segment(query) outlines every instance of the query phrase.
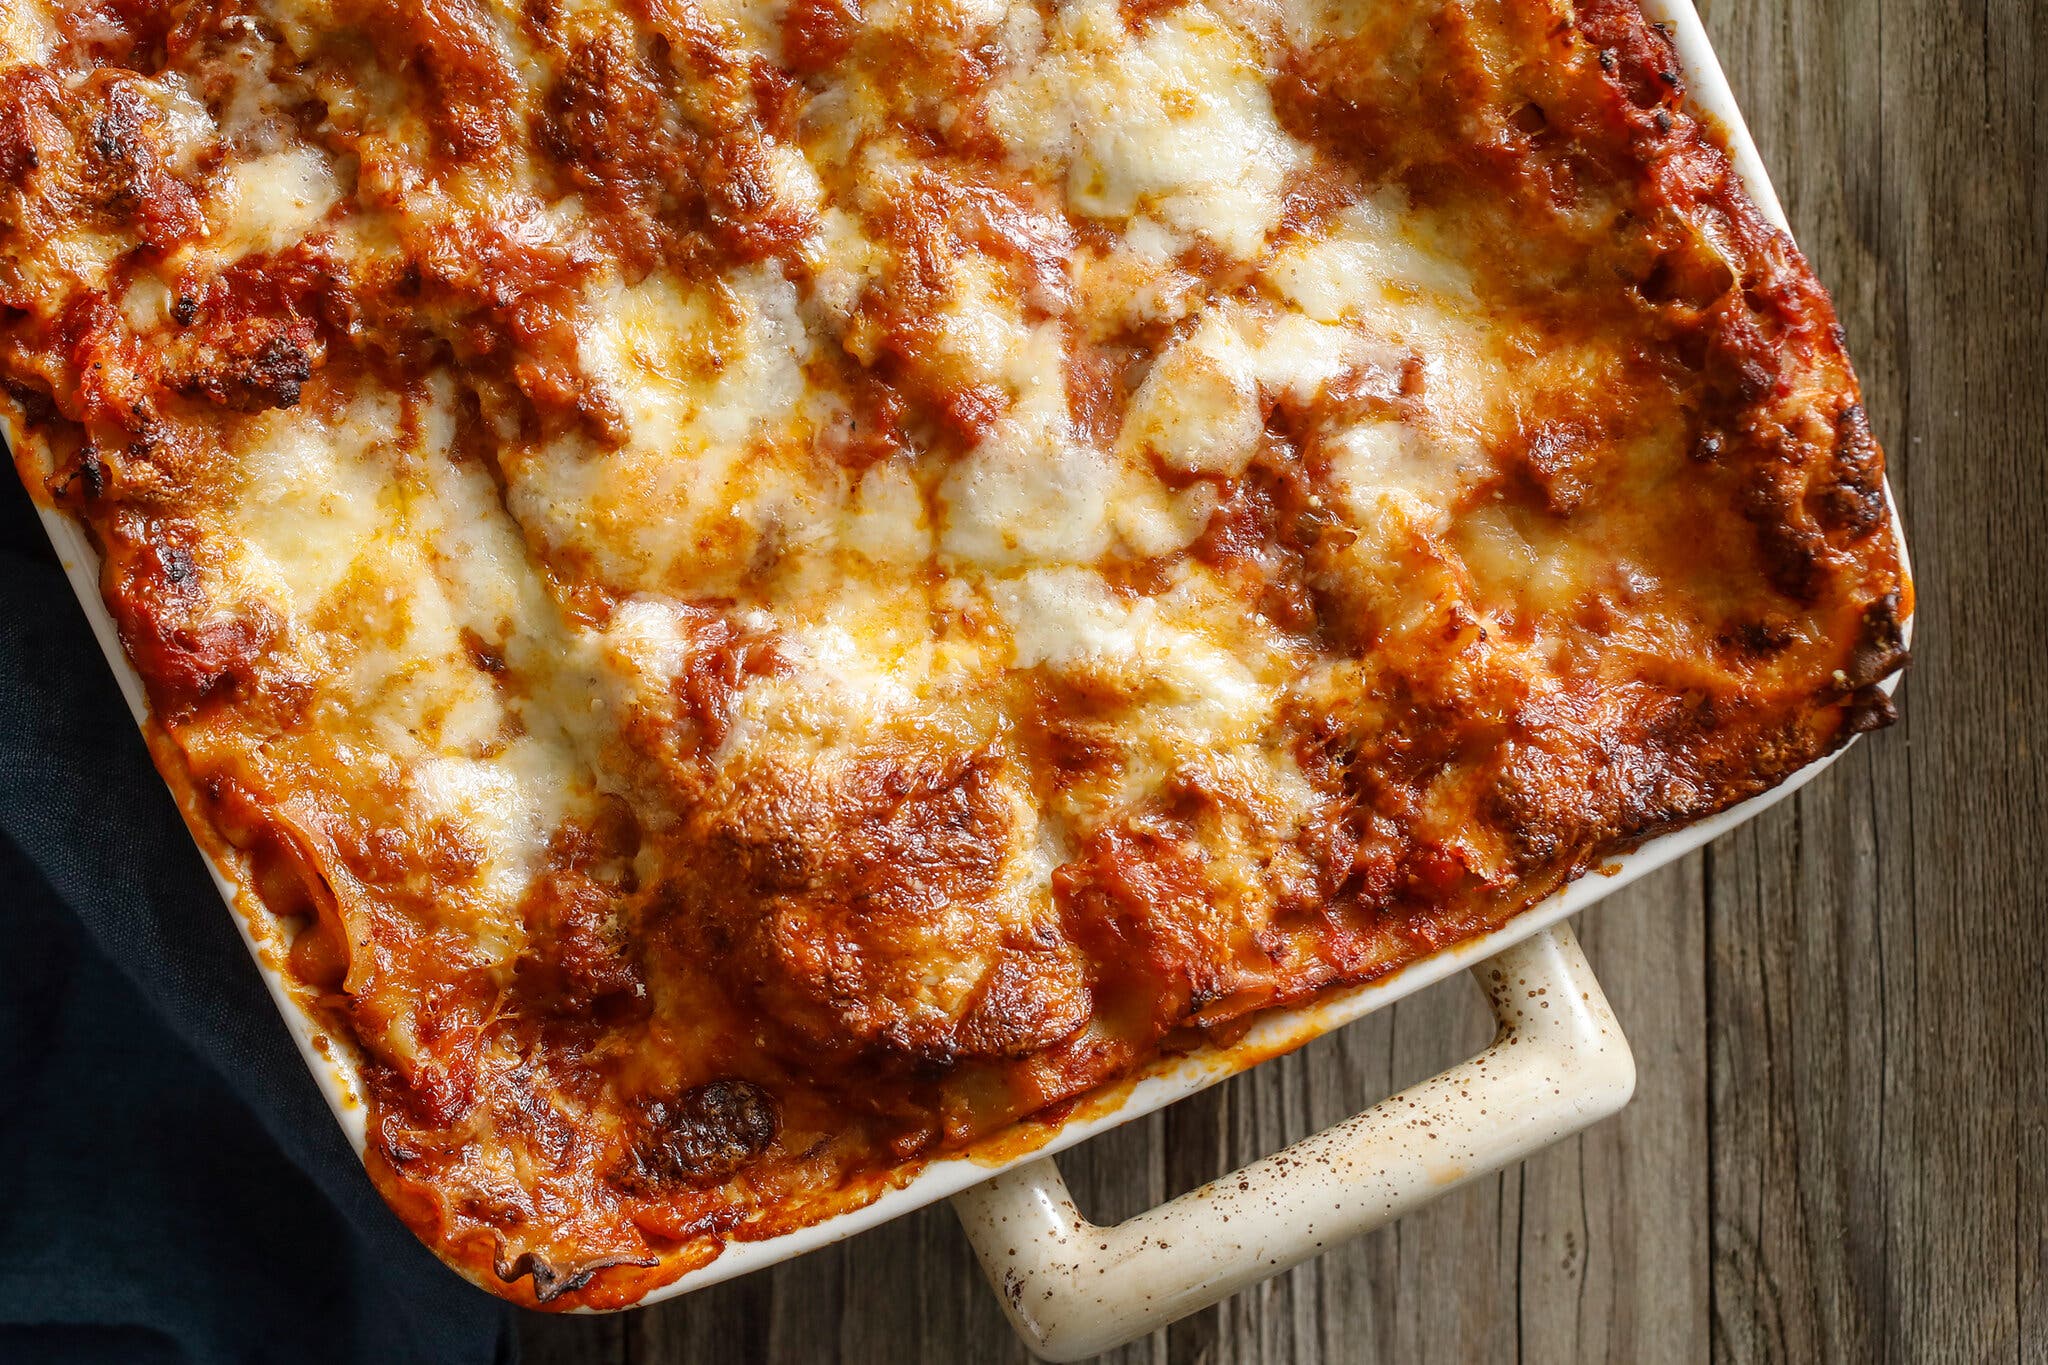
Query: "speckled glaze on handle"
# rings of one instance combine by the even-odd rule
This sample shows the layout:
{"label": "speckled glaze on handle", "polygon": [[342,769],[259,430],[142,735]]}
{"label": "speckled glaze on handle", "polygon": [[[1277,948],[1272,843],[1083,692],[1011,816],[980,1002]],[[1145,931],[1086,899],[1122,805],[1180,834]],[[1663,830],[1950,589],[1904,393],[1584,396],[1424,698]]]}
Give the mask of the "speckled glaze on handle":
{"label": "speckled glaze on handle", "polygon": [[1477,1056],[1305,1140],[1118,1225],[1101,1227],[1081,1217],[1053,1160],[1036,1161],[953,1196],[953,1205],[1014,1326],[1037,1356],[1057,1362],[1084,1359],[1156,1329],[1343,1242],[1390,1222],[1471,1180],[1498,1171],[1620,1110],[1636,1083],[1633,1057],[1569,925],[1559,924],[1477,965],[1472,972],[1490,999],[1500,1028],[1493,1043]]}

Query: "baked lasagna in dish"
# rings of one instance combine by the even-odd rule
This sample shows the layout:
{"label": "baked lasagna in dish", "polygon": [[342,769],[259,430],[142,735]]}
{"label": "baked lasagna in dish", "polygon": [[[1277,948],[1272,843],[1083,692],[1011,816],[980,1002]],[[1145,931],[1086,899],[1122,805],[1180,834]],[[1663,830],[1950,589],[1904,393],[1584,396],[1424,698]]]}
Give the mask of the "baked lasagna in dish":
{"label": "baked lasagna in dish", "polygon": [[348,1052],[368,1114],[368,1171],[399,1215],[456,1268],[518,1302],[617,1307],[721,1254],[866,1203],[935,1155],[964,1150],[1176,1053],[1229,1042],[1254,1013],[1372,978],[1491,928],[1641,840],[1750,797],[1892,715],[1882,692],[1911,609],[1872,433],[1824,290],[1739,187],[1718,133],[1687,111],[1668,42],[1627,0],[0,0],[0,366],[15,464],[31,495],[88,529],[108,606],[150,699],[156,760],[303,1002]]}

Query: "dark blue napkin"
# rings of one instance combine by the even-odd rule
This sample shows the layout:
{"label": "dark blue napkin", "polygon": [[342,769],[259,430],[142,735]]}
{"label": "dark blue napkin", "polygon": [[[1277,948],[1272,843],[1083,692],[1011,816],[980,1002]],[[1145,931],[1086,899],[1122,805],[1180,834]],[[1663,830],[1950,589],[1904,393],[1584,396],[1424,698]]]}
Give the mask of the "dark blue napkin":
{"label": "dark blue napkin", "polygon": [[444,1269],[382,1205],[307,1074],[131,722],[105,662],[12,472],[0,470],[0,1147],[0,1362],[413,1362],[454,1365],[514,1360],[511,1310]]}

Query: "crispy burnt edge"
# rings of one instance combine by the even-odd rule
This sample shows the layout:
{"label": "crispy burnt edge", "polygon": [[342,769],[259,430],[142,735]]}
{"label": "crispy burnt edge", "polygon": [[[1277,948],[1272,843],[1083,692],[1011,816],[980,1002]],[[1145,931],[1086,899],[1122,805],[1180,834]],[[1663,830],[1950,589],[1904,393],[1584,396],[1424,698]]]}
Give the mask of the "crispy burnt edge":
{"label": "crispy burnt edge", "polygon": [[[1851,734],[1889,725],[1893,714],[1873,685],[1904,667],[1903,626],[1912,613],[1912,591],[1895,544],[1883,451],[1874,437],[1832,299],[1790,234],[1770,222],[1742,182],[1719,127],[1686,106],[1687,88],[1672,36],[1642,13],[1639,0],[1576,0],[1571,31],[1593,51],[1635,174],[1664,204],[1718,232],[1744,266],[1706,336],[1706,378],[1717,399],[1692,457],[1705,465],[1732,455],[1752,473],[1737,510],[1754,531],[1772,586],[1790,601],[1809,606],[1818,598],[1833,560],[1856,556],[1865,575],[1889,572],[1894,591],[1867,611],[1847,669],[1861,714]],[[1837,382],[1827,456],[1816,461],[1789,431],[1773,437],[1742,429],[1774,399],[1789,367],[1774,360],[1784,348],[1794,348]],[[1799,482],[1819,465],[1827,475]],[[1864,552],[1880,536],[1879,554]]]}
{"label": "crispy burnt edge", "polygon": [[[1637,168],[1691,185],[1691,210],[1714,213],[1748,259],[1765,263],[1788,304],[1819,326],[1850,391],[1833,457],[1839,476],[1817,500],[1822,520],[1851,533],[1867,574],[1892,547],[1882,488],[1882,455],[1870,437],[1827,296],[1790,240],[1764,220],[1703,123],[1677,108],[1677,61],[1669,42],[1629,0],[1588,0],[1577,11],[1578,33],[1598,48],[1608,80],[1658,130],[1660,150]],[[1799,741],[1777,749],[1768,763],[1723,771],[1715,788],[1688,808],[1605,831],[1576,858],[1531,882],[1496,915],[1448,905],[1403,954],[1378,963],[1370,972],[1310,983],[1280,994],[1253,1014],[1298,1007],[1325,993],[1367,984],[1438,950],[1487,932],[1606,859],[1765,791],[1863,732],[1889,724],[1895,713],[1878,683],[1905,664],[1901,626],[1911,614],[1911,588],[1893,563],[1897,589],[1869,604],[1846,668],[1797,713]],[[226,686],[261,653],[260,639],[185,640],[169,657],[153,645],[177,603],[182,577],[175,535],[146,536],[138,549],[156,555],[155,586],[103,578],[103,593],[157,715],[182,713]],[[523,1257],[507,1264],[492,1249],[424,1238],[464,1276],[516,1302],[549,1307],[620,1306],[714,1258],[723,1242],[690,1247],[659,1262],[617,1258],[560,1270]],[[185,767],[173,733],[153,719],[152,755],[202,849],[280,924],[289,916],[265,903],[212,802]],[[1810,541],[1772,540],[1773,528],[1812,524],[1803,498],[1772,484],[1742,510],[1771,552],[1786,562],[1777,585],[1795,600],[1810,593],[1816,558]],[[1157,1052],[1142,1064],[1001,1133],[974,1141],[966,1150],[1000,1149],[1005,1159],[1037,1148],[1077,1113],[1094,1111],[1089,1099],[1122,1092],[1136,1077],[1174,1064],[1179,1055]],[[858,1207],[912,1177],[930,1155],[957,1155],[941,1146],[924,1156],[879,1167],[804,1217],[733,1228],[736,1240],[776,1236]],[[41,489],[12,450],[32,497],[81,523],[106,564],[116,505],[98,498],[99,489]],[[347,1018],[319,1004],[333,992],[295,959],[264,964],[291,982],[295,995],[333,1034],[355,1044]],[[27,396],[0,404],[34,440]],[[405,1193],[386,1173],[379,1190],[404,1214]],[[1221,1048],[1233,1071],[1265,1058]],[[375,1177],[382,1157],[373,1143],[365,1156]]]}
{"label": "crispy burnt edge", "polygon": [[[1573,14],[1576,33],[1594,49],[1607,85],[1620,96],[1646,176],[1685,213],[1713,215],[1750,268],[1734,285],[1754,312],[1777,310],[1792,324],[1786,330],[1836,371],[1842,401],[1833,416],[1833,444],[1824,463],[1829,476],[1795,489],[1790,481],[1761,477],[1739,510],[1756,532],[1775,588],[1795,602],[1810,602],[1829,554],[1847,560],[1866,582],[1889,583],[1861,612],[1859,635],[1847,646],[1847,666],[1812,699],[1817,706],[1839,704],[1844,721],[1838,734],[1776,779],[1836,751],[1852,737],[1891,725],[1898,716],[1882,683],[1907,667],[1906,626],[1914,613],[1914,589],[1905,567],[1895,512],[1885,482],[1885,454],[1875,438],[1832,298],[1791,236],[1768,219],[1745,185],[1725,144],[1725,131],[1686,106],[1687,93],[1678,52],[1669,33],[1644,13],[1638,0],[1578,0]],[[1760,360],[1738,349],[1738,380],[1733,413],[1753,412],[1769,391],[1742,367]],[[1783,458],[1777,450],[1762,452],[1756,463],[1767,467]],[[1743,340],[1768,356],[1751,323]],[[1710,428],[1706,442],[1721,439]]]}
{"label": "crispy burnt edge", "polygon": [[[602,1270],[654,1272],[655,1279],[604,1306],[623,1307],[652,1288],[715,1258],[724,1245],[717,1237],[687,1243],[663,1259],[614,1255],[560,1268],[532,1251],[508,1257],[497,1240],[477,1230],[450,1231],[438,1190],[430,1196],[400,1172],[378,1127],[389,1087],[383,1065],[359,1040],[342,983],[349,953],[344,929],[320,910],[317,893],[295,880],[319,878],[274,850],[269,807],[256,793],[239,792],[243,829],[226,801],[194,772],[176,728],[210,706],[224,703],[253,679],[257,650],[209,664],[204,640],[185,638],[181,590],[193,576],[179,566],[189,544],[174,530],[156,534],[156,518],[141,519],[151,533],[124,538],[117,524],[125,509],[78,476],[78,460],[58,457],[69,420],[55,413],[38,393],[0,388],[0,446],[34,506],[63,517],[83,535],[96,561],[99,598],[115,628],[127,663],[142,682],[148,707],[138,726],[151,760],[203,858],[231,890],[230,911],[241,918],[255,962],[302,1010],[312,1048],[331,1071],[322,1093],[363,1117],[357,1152],[374,1187],[403,1224],[456,1273],[488,1292],[529,1308],[574,1307]],[[878,1179],[868,1199],[887,1187]]]}
{"label": "crispy burnt edge", "polygon": [[[304,932],[317,926],[316,912],[297,898],[265,892],[254,854],[223,829],[220,803],[192,770],[185,749],[165,717],[164,697],[187,674],[180,668],[169,682],[142,669],[113,608],[102,577],[101,599],[121,639],[124,657],[143,684],[148,707],[137,726],[150,759],[203,859],[233,895],[228,908],[238,916],[257,966],[284,989],[305,1016],[308,1044],[329,1069],[333,1084],[321,1088],[342,1111],[363,1109],[368,1056],[356,1038],[340,997],[325,970],[309,971],[293,950],[296,944],[321,936]],[[30,476],[31,463],[49,444],[30,416],[37,403],[0,389],[0,448],[38,512],[54,512],[80,531],[100,566],[108,562],[104,542],[95,522],[50,493],[46,480]]]}

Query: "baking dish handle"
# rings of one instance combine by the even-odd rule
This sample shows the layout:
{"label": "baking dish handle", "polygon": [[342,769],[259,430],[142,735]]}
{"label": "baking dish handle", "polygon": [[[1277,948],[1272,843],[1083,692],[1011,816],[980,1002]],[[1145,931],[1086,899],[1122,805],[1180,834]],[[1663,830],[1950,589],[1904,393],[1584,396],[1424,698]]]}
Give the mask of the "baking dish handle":
{"label": "baking dish handle", "polygon": [[1131,1340],[1411,1211],[1469,1181],[1497,1171],[1620,1110],[1634,1091],[1633,1057],[1570,927],[1560,923],[1472,968],[1499,1021],[1495,1041],[1477,1056],[1294,1145],[1116,1226],[1098,1226],[1081,1217],[1052,1159],[1034,1162],[953,1196],[954,1206],[1012,1322],[1033,1352],[1050,1361],[1079,1360]]}

